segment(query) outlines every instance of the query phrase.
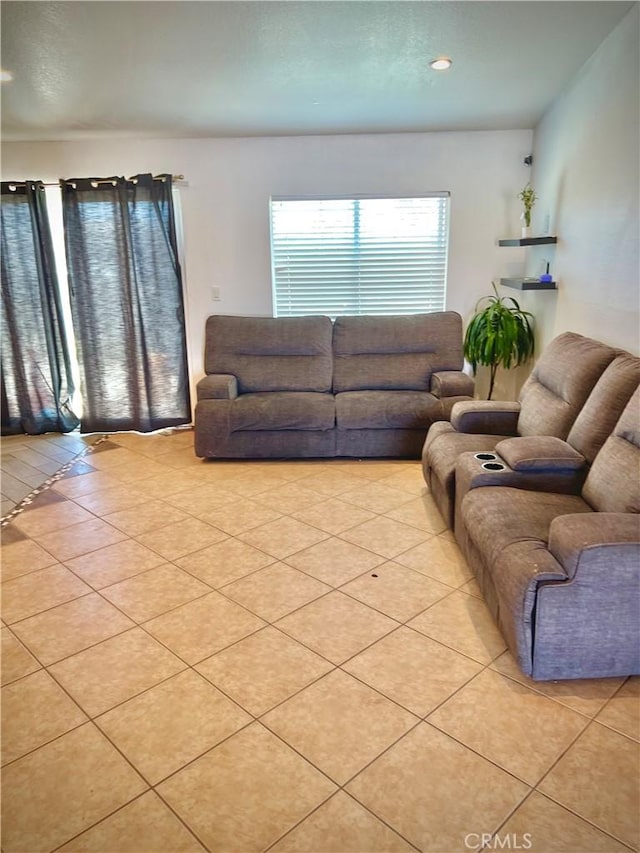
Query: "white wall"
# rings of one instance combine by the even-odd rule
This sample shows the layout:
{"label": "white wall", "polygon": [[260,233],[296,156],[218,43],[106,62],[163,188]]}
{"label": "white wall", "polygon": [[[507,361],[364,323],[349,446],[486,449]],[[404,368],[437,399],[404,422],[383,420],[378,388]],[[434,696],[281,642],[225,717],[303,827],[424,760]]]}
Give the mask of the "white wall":
{"label": "white wall", "polygon": [[[193,381],[202,375],[204,321],[210,313],[272,314],[268,206],[270,195],[376,193],[416,193],[441,190],[451,191],[451,220],[447,307],[469,318],[479,297],[491,292],[491,279],[504,273],[505,250],[496,248],[497,238],[517,233],[519,210],[516,194],[530,176],[522,161],[532,147],[532,131],[487,132],[181,140],[135,140],[123,139],[38,143],[6,143],[3,147],[2,180],[31,178],[49,181],[64,177],[127,175],[148,171],[184,174],[189,185],[180,192],[184,227],[188,333]],[[222,301],[211,302],[211,286],[221,287]]]}
{"label": "white wall", "polygon": [[530,274],[538,274],[541,257],[552,259],[552,272],[559,282],[559,293],[527,295],[527,303],[537,313],[541,347],[561,331],[572,330],[638,353],[640,345],[639,282],[639,107],[639,24],[637,3],[587,62],[569,86],[553,104],[535,130],[534,145],[533,183],[540,199],[533,211],[533,230],[542,233],[548,216],[550,233],[557,234],[559,242],[555,250],[539,247],[529,253]]}

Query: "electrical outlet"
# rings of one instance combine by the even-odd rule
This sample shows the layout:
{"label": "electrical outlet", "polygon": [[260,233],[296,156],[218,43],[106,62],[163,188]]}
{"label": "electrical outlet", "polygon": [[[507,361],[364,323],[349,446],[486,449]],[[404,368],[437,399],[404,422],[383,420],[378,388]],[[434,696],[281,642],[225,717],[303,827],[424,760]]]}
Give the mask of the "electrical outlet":
{"label": "electrical outlet", "polygon": [[221,288],[218,286],[212,286],[211,291],[211,297],[213,302],[221,301]]}

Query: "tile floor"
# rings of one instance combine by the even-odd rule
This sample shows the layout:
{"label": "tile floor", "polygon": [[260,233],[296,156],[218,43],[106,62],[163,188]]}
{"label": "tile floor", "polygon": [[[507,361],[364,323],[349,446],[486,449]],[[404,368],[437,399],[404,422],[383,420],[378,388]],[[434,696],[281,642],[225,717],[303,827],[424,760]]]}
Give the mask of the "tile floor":
{"label": "tile floor", "polygon": [[189,430],[149,437],[123,433],[99,445],[3,529],[2,592],[3,853],[54,851],[99,853],[177,853],[181,851],[328,853],[502,849],[603,853],[639,849],[639,679],[534,684],[520,674],[489,617],[472,577],[424,486],[419,463],[398,461],[203,462],[194,458]]}

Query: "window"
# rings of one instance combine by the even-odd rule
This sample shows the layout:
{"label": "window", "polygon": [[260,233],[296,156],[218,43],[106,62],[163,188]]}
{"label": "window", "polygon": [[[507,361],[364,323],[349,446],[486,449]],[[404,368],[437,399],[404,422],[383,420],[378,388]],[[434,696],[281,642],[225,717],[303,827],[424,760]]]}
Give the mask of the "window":
{"label": "window", "polygon": [[445,301],[448,237],[449,193],[434,193],[419,197],[299,198],[273,198],[271,202],[271,231],[274,316],[386,314],[407,314],[444,310]]}

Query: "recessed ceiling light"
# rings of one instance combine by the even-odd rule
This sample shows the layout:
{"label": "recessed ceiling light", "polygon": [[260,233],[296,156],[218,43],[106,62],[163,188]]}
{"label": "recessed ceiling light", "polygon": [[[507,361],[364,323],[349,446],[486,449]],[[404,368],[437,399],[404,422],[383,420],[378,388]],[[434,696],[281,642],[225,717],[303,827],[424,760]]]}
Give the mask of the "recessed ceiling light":
{"label": "recessed ceiling light", "polygon": [[10,71],[4,70],[0,70],[0,82],[9,82],[13,80],[13,75]]}
{"label": "recessed ceiling light", "polygon": [[451,59],[445,57],[441,57],[432,61],[429,63],[430,67],[434,70],[440,71],[447,70],[451,67],[452,63]]}

